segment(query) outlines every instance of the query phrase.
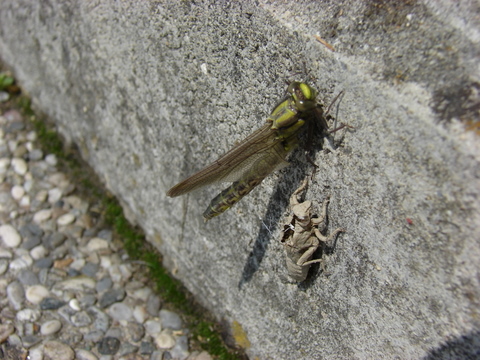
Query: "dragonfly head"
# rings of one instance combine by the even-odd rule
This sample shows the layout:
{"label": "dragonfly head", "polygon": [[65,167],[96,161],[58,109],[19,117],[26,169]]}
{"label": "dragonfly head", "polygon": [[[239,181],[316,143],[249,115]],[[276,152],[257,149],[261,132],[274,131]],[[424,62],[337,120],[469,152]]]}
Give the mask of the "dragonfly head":
{"label": "dragonfly head", "polygon": [[292,82],[289,86],[287,90],[291,95],[294,101],[297,109],[301,112],[310,110],[314,108],[316,104],[316,98],[317,94],[316,90],[309,86],[308,84],[299,82]]}
{"label": "dragonfly head", "polygon": [[312,202],[308,200],[301,203],[297,204],[292,207],[292,211],[295,217],[300,220],[307,220],[309,221],[311,216]]}

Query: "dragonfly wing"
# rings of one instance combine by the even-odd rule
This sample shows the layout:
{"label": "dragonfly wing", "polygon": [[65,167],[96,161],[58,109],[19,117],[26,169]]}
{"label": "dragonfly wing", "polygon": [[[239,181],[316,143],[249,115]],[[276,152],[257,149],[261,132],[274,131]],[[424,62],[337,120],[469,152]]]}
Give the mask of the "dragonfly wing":
{"label": "dragonfly wing", "polygon": [[244,174],[249,171],[254,164],[270,149],[276,147],[277,144],[281,144],[281,140],[276,138],[276,131],[271,129],[271,123],[267,124],[253,133],[217,160],[203,169],[171,188],[167,193],[168,196],[175,197],[184,194],[215,182],[230,181],[238,180]]}
{"label": "dragonfly wing", "polygon": [[268,151],[261,154],[263,156],[257,158],[239,180],[235,182],[215,197],[205,211],[203,216],[206,221],[214,217],[219,215],[227,210],[249,193],[258,185],[271,173],[289,164],[285,159],[288,152],[280,141],[276,145],[271,147]]}

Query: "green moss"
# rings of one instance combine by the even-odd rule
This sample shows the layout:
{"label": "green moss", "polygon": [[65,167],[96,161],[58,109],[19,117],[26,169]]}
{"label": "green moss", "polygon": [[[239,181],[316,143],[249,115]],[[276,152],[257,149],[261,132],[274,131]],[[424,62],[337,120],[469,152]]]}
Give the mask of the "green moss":
{"label": "green moss", "polygon": [[19,96],[19,97],[14,100],[16,100],[15,104],[22,112],[25,116],[30,117],[35,115],[35,114],[31,107],[31,101],[28,97],[24,96]]}
{"label": "green moss", "polygon": [[64,151],[63,150],[63,142],[55,131],[48,129],[44,122],[39,120],[35,119],[32,121],[35,131],[37,132],[38,138],[41,143],[44,150],[49,153],[54,154],[59,158],[63,158]]}
{"label": "green moss", "polygon": [[4,91],[6,89],[14,83],[14,78],[6,73],[2,73],[4,72],[0,73],[0,91]]}
{"label": "green moss", "polygon": [[218,356],[219,359],[226,360],[230,360],[239,359],[239,356],[228,351],[225,346],[217,330],[213,326],[213,324],[209,322],[201,321],[194,327],[193,332],[196,337],[200,342],[202,349],[209,352],[211,355]]}
{"label": "green moss", "polygon": [[144,254],[143,259],[148,264],[150,272],[156,283],[157,289],[168,302],[172,303],[174,307],[180,310],[190,316],[194,314],[194,310],[185,293],[181,284],[170,276],[160,263],[157,255],[151,252]]}

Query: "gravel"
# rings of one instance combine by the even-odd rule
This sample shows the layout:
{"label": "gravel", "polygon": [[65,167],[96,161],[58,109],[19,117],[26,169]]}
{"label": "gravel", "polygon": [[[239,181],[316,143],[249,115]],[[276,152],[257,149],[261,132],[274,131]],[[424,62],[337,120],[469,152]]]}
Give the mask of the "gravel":
{"label": "gravel", "polygon": [[91,204],[76,193],[74,184],[58,169],[55,155],[45,153],[35,145],[36,133],[29,131],[21,114],[14,109],[0,117],[0,336],[0,348],[5,341],[23,357],[29,356],[31,360],[49,358],[62,360],[79,359],[93,360],[98,359],[212,359],[208,353],[189,350],[188,333],[178,313],[162,309],[163,300],[153,292],[139,270],[140,265],[129,261],[126,253],[114,239],[113,231],[89,211]]}

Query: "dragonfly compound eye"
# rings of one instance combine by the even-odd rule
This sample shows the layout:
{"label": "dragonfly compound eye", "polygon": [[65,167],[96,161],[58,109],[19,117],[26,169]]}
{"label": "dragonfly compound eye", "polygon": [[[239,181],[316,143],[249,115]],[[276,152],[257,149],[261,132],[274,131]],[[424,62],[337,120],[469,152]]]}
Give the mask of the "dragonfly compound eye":
{"label": "dragonfly compound eye", "polygon": [[315,106],[316,96],[317,94],[315,90],[306,83],[296,82],[292,82],[289,86],[287,91],[290,93],[293,100],[295,104],[296,109],[302,112],[310,110]]}

